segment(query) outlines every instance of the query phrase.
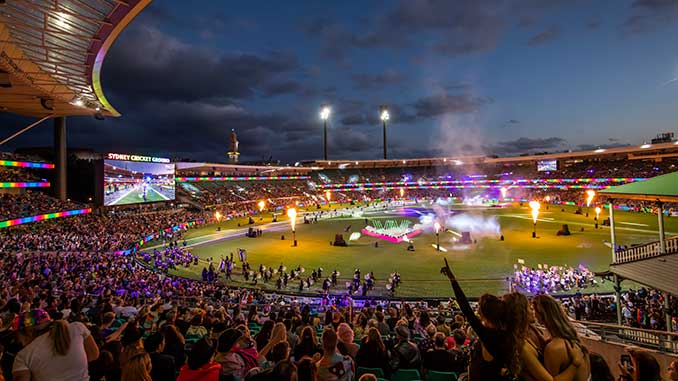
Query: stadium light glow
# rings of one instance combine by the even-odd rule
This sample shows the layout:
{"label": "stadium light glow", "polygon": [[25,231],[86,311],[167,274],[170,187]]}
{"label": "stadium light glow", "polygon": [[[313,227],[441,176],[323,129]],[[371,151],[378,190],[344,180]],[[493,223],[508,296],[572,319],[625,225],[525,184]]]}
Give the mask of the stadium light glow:
{"label": "stadium light glow", "polygon": [[329,106],[325,105],[326,106],[322,106],[320,113],[320,118],[324,121],[326,121],[329,117],[331,113],[331,109]]}
{"label": "stadium light glow", "polygon": [[593,151],[596,153],[600,153],[605,152],[605,149],[599,148]]}
{"label": "stadium light glow", "polygon": [[388,109],[387,110],[386,106],[382,106],[380,114],[380,119],[383,121],[387,121],[390,119],[390,115]]}
{"label": "stadium light glow", "polygon": [[644,144],[639,147],[642,149],[646,149],[651,147],[651,144],[644,143]]}
{"label": "stadium light glow", "polygon": [[436,237],[436,251],[440,251],[439,230],[440,231],[441,226],[439,222],[437,220],[434,224],[434,226]]}

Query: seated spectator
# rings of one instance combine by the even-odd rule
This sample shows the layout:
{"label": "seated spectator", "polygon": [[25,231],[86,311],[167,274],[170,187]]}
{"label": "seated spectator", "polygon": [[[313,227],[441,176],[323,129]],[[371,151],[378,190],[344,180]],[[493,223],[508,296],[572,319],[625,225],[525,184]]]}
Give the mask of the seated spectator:
{"label": "seated spectator", "polygon": [[337,330],[338,342],[337,347],[340,353],[344,355],[347,355],[354,359],[358,351],[358,346],[353,342],[354,338],[354,333],[348,324],[344,323],[340,323]]}
{"label": "seated spectator", "polygon": [[144,343],[144,349],[149,355],[152,368],[150,374],[153,381],[163,381],[165,380],[172,381],[176,379],[176,369],[173,357],[163,353],[165,345],[165,340],[162,334],[155,332],[147,337]]}
{"label": "seated spectator", "polygon": [[317,353],[321,353],[321,349],[317,341],[316,335],[312,327],[308,326],[303,328],[301,334],[300,341],[295,347],[294,352],[294,356],[296,360],[303,358],[304,356],[313,357]]}
{"label": "seated spectator", "polygon": [[389,354],[383,342],[379,331],[375,328],[371,328],[367,331],[367,335],[362,340],[360,348],[357,353],[356,358],[356,363],[357,367],[374,368],[381,368],[387,377],[390,373]]}
{"label": "seated spectator", "polygon": [[215,347],[211,339],[202,338],[194,345],[188,357],[187,363],[181,369],[177,381],[219,381],[221,373],[221,365],[213,361],[215,353]]}
{"label": "seated spectator", "polygon": [[391,368],[395,371],[399,369],[414,369],[421,370],[421,356],[416,344],[415,344],[409,340],[410,336],[410,330],[405,325],[401,325],[396,328],[397,343],[393,349],[391,361]]}
{"label": "seated spectator", "polygon": [[604,357],[599,354],[595,353],[590,353],[590,355],[591,381],[615,381],[610,369]]}
{"label": "seated spectator", "polygon": [[431,350],[422,354],[425,371],[454,372],[460,374],[464,372],[468,364],[462,361],[464,359],[457,355],[461,352],[454,352],[451,350],[447,350],[445,343],[446,336],[441,332],[437,332],[434,337],[434,348]]}
{"label": "seated spectator", "polygon": [[77,322],[69,323],[63,319],[52,322],[48,314],[43,310],[33,310],[22,313],[15,321],[14,328],[25,346],[16,356],[12,371],[14,381],[81,380],[89,380],[88,363],[98,358],[99,350],[89,330],[81,323]]}
{"label": "seated spectator", "polygon": [[327,328],[323,331],[322,338],[322,343],[323,355],[317,364],[318,368],[318,379],[325,381],[352,381],[355,370],[354,361],[348,356],[343,356],[337,352],[337,344],[338,340],[337,335],[334,330]]}

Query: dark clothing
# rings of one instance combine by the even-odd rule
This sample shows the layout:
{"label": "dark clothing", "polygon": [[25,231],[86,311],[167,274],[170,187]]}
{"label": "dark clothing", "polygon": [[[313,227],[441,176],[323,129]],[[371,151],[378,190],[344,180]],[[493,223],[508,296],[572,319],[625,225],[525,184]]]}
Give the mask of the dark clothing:
{"label": "dark clothing", "polygon": [[176,379],[176,368],[174,363],[174,359],[172,356],[156,352],[149,354],[152,366],[150,374],[153,381],[166,381],[164,380],[173,381]]}
{"label": "dark clothing", "polygon": [[305,343],[301,343],[296,345],[293,352],[295,360],[298,361],[304,356],[313,357],[314,354],[319,353],[323,354],[319,345],[314,347],[311,345],[306,345]]}
{"label": "dark clothing", "polygon": [[175,370],[178,372],[184,364],[186,360],[185,349],[183,343],[177,342],[173,345],[169,345],[166,343],[163,353],[172,357],[173,357],[175,366]]}
{"label": "dark clothing", "polygon": [[397,317],[390,317],[386,319],[386,322],[391,332],[395,331],[395,327],[400,318]]}
{"label": "dark clothing", "polygon": [[402,341],[396,345],[393,350],[393,356],[391,360],[391,366],[394,371],[400,369],[416,369],[421,371],[421,355],[416,345],[409,341]]}
{"label": "dark clothing", "polygon": [[[469,378],[474,379],[487,381],[511,379],[508,373],[509,356],[512,352],[511,347],[511,333],[505,332],[484,326],[472,309],[464,293],[456,280],[451,282],[458,304],[469,324],[477,335],[479,339],[475,344],[472,351],[471,360],[469,370]],[[494,359],[491,361],[486,361],[483,357],[482,350],[483,346]]]}
{"label": "dark clothing", "polygon": [[460,374],[466,371],[466,364],[463,363],[459,353],[442,349],[435,349],[423,354],[424,362],[424,369],[442,372],[455,372]]}
{"label": "dark clothing", "polygon": [[356,356],[356,367],[379,368],[383,370],[387,377],[390,373],[390,369],[389,356],[387,351],[381,351],[374,342],[369,342],[365,343],[363,340]]}

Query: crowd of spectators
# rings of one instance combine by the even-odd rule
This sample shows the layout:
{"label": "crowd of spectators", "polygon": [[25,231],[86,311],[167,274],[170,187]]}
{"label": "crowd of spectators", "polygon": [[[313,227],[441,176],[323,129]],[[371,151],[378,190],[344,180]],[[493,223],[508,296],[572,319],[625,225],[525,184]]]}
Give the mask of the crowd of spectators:
{"label": "crowd of spectators", "polygon": [[60,251],[114,252],[131,248],[137,242],[150,234],[158,233],[166,229],[189,221],[204,220],[211,218],[211,214],[207,212],[190,211],[183,208],[169,208],[162,210],[141,213],[133,211],[124,212],[112,210],[102,212],[46,221],[35,224],[26,224],[0,229],[0,252],[37,252]]}
{"label": "crowd of spectators", "polygon": [[[352,302],[346,298],[326,306],[312,299],[298,300],[210,283],[179,278],[152,271],[121,255],[74,252],[3,256],[0,266],[0,342],[3,348],[2,369],[5,380],[55,380],[59,379],[106,380],[211,380],[338,380],[345,381],[408,376],[425,379],[441,372],[452,372],[463,377],[467,372],[483,380],[497,380],[509,374],[522,379],[556,379],[560,375],[569,379],[600,379],[600,372],[610,373],[604,358],[588,351],[556,300],[541,294],[530,301],[522,294],[515,292],[502,296],[484,295],[476,305],[480,320],[447,266],[442,270],[450,279],[459,309],[453,304],[442,303],[436,307],[422,303]],[[627,373],[630,380],[655,380],[649,372],[661,372],[650,352],[630,351],[633,369]],[[566,350],[560,352],[554,349],[569,342]]]}
{"label": "crowd of spectators", "polygon": [[40,191],[30,191],[29,190],[19,193],[0,193],[0,221],[36,215],[84,208],[82,204],[69,201],[63,202],[57,199],[51,197]]}

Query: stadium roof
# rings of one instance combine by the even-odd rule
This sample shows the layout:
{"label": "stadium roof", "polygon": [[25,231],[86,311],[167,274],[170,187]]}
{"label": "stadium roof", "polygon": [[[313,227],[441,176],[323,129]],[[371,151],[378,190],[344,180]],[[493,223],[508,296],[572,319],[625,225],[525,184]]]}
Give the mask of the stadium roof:
{"label": "stadium roof", "polygon": [[38,117],[48,116],[93,115],[99,112],[103,115],[112,116],[120,115],[104,96],[100,80],[101,70],[107,51],[120,33],[138,13],[148,5],[151,0],[14,0],[0,3],[0,110]]}
{"label": "stadium roof", "polygon": [[650,201],[678,202],[678,172],[674,172],[667,174],[654,177],[646,180],[613,187],[598,192],[610,198],[617,198]]}
{"label": "stadium roof", "polygon": [[678,282],[676,282],[676,270],[678,267],[678,254],[668,254],[622,264],[611,264],[610,271],[626,279],[637,282],[674,295],[678,295]]}

